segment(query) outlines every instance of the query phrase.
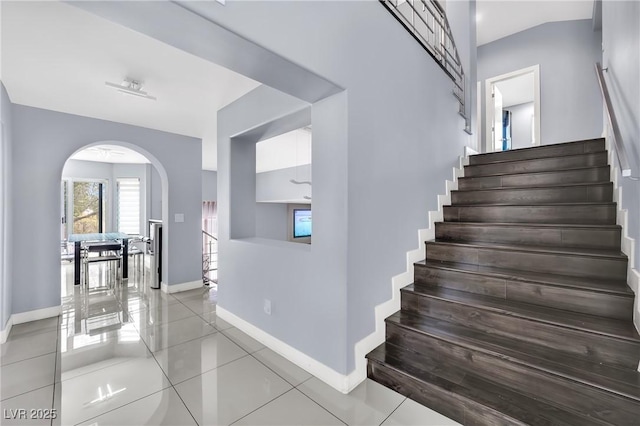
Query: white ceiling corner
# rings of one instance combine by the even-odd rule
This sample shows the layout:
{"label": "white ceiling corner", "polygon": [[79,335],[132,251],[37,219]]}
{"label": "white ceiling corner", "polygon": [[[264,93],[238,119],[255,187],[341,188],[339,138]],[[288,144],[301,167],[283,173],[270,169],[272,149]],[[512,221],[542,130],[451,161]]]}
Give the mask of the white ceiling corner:
{"label": "white ceiling corner", "polygon": [[477,45],[479,46],[536,26],[548,22],[584,19],[591,19],[593,11],[593,0],[496,0],[477,0],[476,6],[477,26]]}

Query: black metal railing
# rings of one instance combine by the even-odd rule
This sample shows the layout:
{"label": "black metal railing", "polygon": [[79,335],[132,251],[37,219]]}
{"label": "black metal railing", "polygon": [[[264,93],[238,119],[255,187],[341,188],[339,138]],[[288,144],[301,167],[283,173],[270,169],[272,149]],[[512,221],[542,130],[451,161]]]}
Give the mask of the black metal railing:
{"label": "black metal railing", "polygon": [[204,285],[209,285],[212,283],[217,283],[218,259],[218,241],[216,237],[203,230],[202,233],[202,277]]}
{"label": "black metal railing", "polygon": [[466,108],[465,95],[466,78],[448,21],[445,12],[437,0],[379,0],[414,37],[436,61],[454,82],[453,94],[459,102],[459,114],[465,118],[466,131],[470,131],[470,124]]}

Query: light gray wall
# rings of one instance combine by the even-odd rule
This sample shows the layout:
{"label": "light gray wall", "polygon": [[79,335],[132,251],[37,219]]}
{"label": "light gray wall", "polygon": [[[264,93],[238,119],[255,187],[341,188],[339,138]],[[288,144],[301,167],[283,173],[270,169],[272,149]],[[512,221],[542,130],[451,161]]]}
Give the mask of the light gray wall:
{"label": "light gray wall", "polygon": [[[314,130],[313,159],[321,164],[333,160],[334,167],[315,169],[313,178],[318,182],[314,187],[318,208],[315,225],[318,235],[324,235],[318,241],[314,240],[313,253],[309,246],[282,241],[262,240],[264,210],[274,208],[256,201],[255,144],[259,136],[250,140],[230,137],[254,127],[308,108],[308,104],[265,86],[261,86],[218,112],[219,245],[219,302],[221,306],[329,366],[344,371],[346,359],[346,204],[346,144],[343,138],[344,126],[342,117],[327,116],[324,110],[345,106],[345,96],[337,95],[320,103],[312,112]],[[282,240],[286,240],[286,207],[282,206],[280,214],[271,219],[282,220]],[[298,128],[285,119],[276,126],[281,132]],[[262,310],[264,298],[272,301],[272,313],[269,317]],[[236,233],[245,238],[240,239],[232,234],[234,227],[238,227]],[[317,332],[308,333],[311,328]]]}
{"label": "light gray wall", "polygon": [[532,127],[531,125],[534,112],[534,102],[504,107],[505,110],[511,111],[512,115],[512,149],[526,148],[532,146]]}
{"label": "light gray wall", "polygon": [[[630,157],[633,176],[640,176],[640,3],[635,1],[602,1],[603,66],[608,68],[605,77],[612,99],[615,113],[619,121],[622,137]],[[623,201],[622,207],[629,210],[629,236],[635,239],[635,268],[640,267],[640,183],[626,178],[621,178]]]}
{"label": "light gray wall", "polygon": [[[592,31],[592,20],[577,20],[546,23],[478,47],[477,57],[478,63],[478,80],[482,81],[482,91],[486,79],[538,64],[540,65],[541,117],[541,144],[551,144],[600,137],[602,132],[602,105],[594,68],[595,61],[601,61],[601,33]],[[483,104],[482,117],[486,117]],[[485,134],[483,121],[483,139]]]}
{"label": "light gray wall", "polygon": [[[263,315],[258,299],[252,304],[242,303],[256,289],[245,276],[233,274],[234,282],[246,282],[246,289],[220,295],[220,305],[342,373],[349,373],[355,366],[354,345],[374,330],[374,307],[391,297],[391,278],[406,269],[406,252],[416,248],[417,229],[427,227],[427,211],[437,208],[437,194],[445,191],[444,183],[468,139],[462,131],[463,123],[457,113],[457,104],[451,94],[452,82],[397,21],[378,2],[277,2],[273,3],[234,3],[232,7],[210,13],[207,17],[346,88],[343,99],[347,106],[344,125],[348,130],[348,178],[341,173],[340,152],[331,153],[318,138],[323,138],[337,148],[334,138],[342,137],[336,129],[326,129],[322,132],[316,127],[316,119],[321,116],[329,117],[337,113],[328,108],[319,113],[313,104],[313,203],[314,215],[313,260],[317,259],[316,246],[325,241],[321,228],[327,205],[321,202],[321,183],[323,179],[348,182],[348,198],[343,208],[348,217],[348,253],[340,262],[348,260],[346,289],[339,284],[317,299],[312,278],[303,285],[307,293],[278,293],[280,300],[295,300],[312,324],[322,321],[324,328],[331,330],[346,292],[346,354],[340,354],[341,326],[332,331],[315,333],[317,347],[303,342],[291,327],[294,311],[286,312],[281,322]],[[282,290],[301,287],[301,281],[292,279]],[[273,271],[271,280],[283,283],[282,272]],[[339,282],[342,276],[339,272],[323,284]],[[331,314],[324,312],[325,300],[333,307]],[[264,19],[272,23],[268,29],[258,23]],[[460,46],[469,40],[455,39]],[[221,275],[226,260],[221,257]],[[396,78],[398,70],[402,70],[402,78]],[[332,263],[323,261],[323,268]],[[219,160],[225,156],[219,151]]]}
{"label": "light gray wall", "polygon": [[[162,179],[167,183],[163,190],[163,217],[167,237],[163,262],[166,266],[163,276],[169,285],[200,280],[201,263],[200,243],[201,209],[201,140],[193,138],[116,123],[29,107],[15,105],[13,109],[13,123],[14,149],[13,154],[14,172],[13,190],[15,195],[12,205],[14,217],[13,228],[16,235],[37,235],[39,244],[34,244],[30,238],[19,238],[14,241],[13,306],[14,313],[60,305],[59,225],[57,213],[60,209],[59,184],[65,162],[77,150],[98,142],[120,144],[141,152],[160,169]],[[34,280],[31,274],[25,273],[33,268],[33,259],[38,259],[38,274],[49,277],[45,280]],[[172,219],[176,213],[184,213],[185,223],[174,223]]]}
{"label": "light gray wall", "polygon": [[279,203],[257,203],[256,210],[256,238],[262,238],[283,241],[287,241],[288,237],[288,217],[287,204]]}
{"label": "light gray wall", "polygon": [[202,170],[202,201],[217,201],[217,171]]}
{"label": "light gray wall", "polygon": [[290,182],[291,178],[298,181],[307,181],[311,179],[312,173],[312,165],[303,165],[301,166],[282,169],[259,173],[256,174],[256,201],[261,202],[287,201],[294,200],[303,200],[305,196],[312,196],[312,187],[305,184],[297,185]]}
{"label": "light gray wall", "polygon": [[0,175],[3,179],[0,183],[0,294],[0,330],[4,330],[8,320],[13,312],[12,305],[13,242],[13,230],[12,223],[13,215],[11,206],[13,189],[12,184],[13,179],[12,175],[13,169],[11,160],[13,148],[12,117],[12,110],[13,106],[4,85],[0,81],[0,119],[4,133],[0,137],[1,142],[0,149]]}
{"label": "light gray wall", "polygon": [[[379,2],[228,2],[224,8],[214,2],[190,2],[186,6],[203,17],[188,14],[174,4],[153,2],[128,4],[80,3],[81,7],[241,73],[312,104],[314,245],[230,239],[229,235],[255,235],[255,175],[248,181],[247,170],[230,169],[233,157],[251,159],[252,151],[231,143],[229,137],[297,110],[263,86],[218,112],[218,198],[220,205],[220,306],[344,375],[355,367],[354,344],[374,331],[374,306],[391,299],[391,277],[406,270],[406,252],[416,248],[417,230],[427,226],[427,210],[436,209],[437,194],[445,192],[445,180],[451,178],[453,166],[470,138],[463,132],[463,121],[457,114],[457,104],[451,93],[453,83],[427,53]],[[471,40],[476,27],[471,12],[465,10],[468,37],[455,38],[460,50],[473,52]],[[274,312],[269,317],[262,312],[263,298],[271,298]],[[235,230],[229,219],[231,211],[242,226]],[[251,214],[235,216],[243,204]],[[188,32],[172,31],[177,26],[195,29]],[[270,65],[264,68],[262,55],[267,55]],[[207,34],[208,43],[202,43],[201,34]],[[251,208],[246,193],[253,197]],[[254,54],[256,45],[263,50]]]}

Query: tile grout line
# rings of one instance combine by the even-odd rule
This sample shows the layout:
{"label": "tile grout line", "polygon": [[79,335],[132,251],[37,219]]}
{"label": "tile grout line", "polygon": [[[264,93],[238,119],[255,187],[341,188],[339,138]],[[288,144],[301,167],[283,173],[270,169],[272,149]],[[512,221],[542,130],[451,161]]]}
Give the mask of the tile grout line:
{"label": "tile grout line", "polygon": [[[53,382],[51,408],[53,411],[55,408],[56,382],[56,378],[59,366],[58,365],[58,352],[61,348],[60,347],[61,341],[60,343],[61,329],[61,317],[59,314],[58,318],[58,322],[56,330],[57,330],[56,347],[56,354],[54,362],[54,369]],[[59,418],[61,415],[61,413],[55,412],[57,413],[56,417],[50,420],[50,425],[53,426],[53,422],[55,418]],[[60,359],[61,361],[61,354]]]}
{"label": "tile grout line", "polygon": [[[310,400],[328,413],[337,419],[342,423],[348,426],[348,424],[336,415],[317,401],[305,393],[296,386],[295,389],[302,394],[302,395]],[[316,376],[313,376],[301,383],[299,386],[315,377]]]}
{"label": "tile grout line", "polygon": [[[158,367],[163,374],[166,378],[169,384],[171,389],[173,389],[176,394],[191,417],[196,425],[199,425],[195,417],[182,397],[171,380],[169,378],[167,373],[163,369],[156,357],[155,353],[151,351],[146,342],[141,338],[141,339],[151,354]],[[193,376],[196,377],[198,376]]]}
{"label": "tile grout line", "polygon": [[404,397],[404,398],[392,412],[384,419],[382,421],[380,424],[380,426],[382,426],[386,420],[390,418],[399,408],[407,399],[407,397]]}
{"label": "tile grout line", "polygon": [[257,411],[278,399],[296,388],[292,387],[281,394],[277,396],[263,404],[246,414],[229,424],[229,426],[230,426],[236,423],[242,419]]}

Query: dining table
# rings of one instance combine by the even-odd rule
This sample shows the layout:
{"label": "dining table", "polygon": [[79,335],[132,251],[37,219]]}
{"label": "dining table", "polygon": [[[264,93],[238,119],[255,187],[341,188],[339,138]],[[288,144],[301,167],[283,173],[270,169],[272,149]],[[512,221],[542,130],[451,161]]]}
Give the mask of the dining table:
{"label": "dining table", "polygon": [[108,232],[106,233],[69,234],[68,241],[74,243],[74,284],[79,285],[81,281],[81,252],[83,244],[89,244],[95,242],[100,242],[102,243],[111,241],[120,243],[122,247],[122,279],[128,279],[128,241],[131,235],[120,232]]}

